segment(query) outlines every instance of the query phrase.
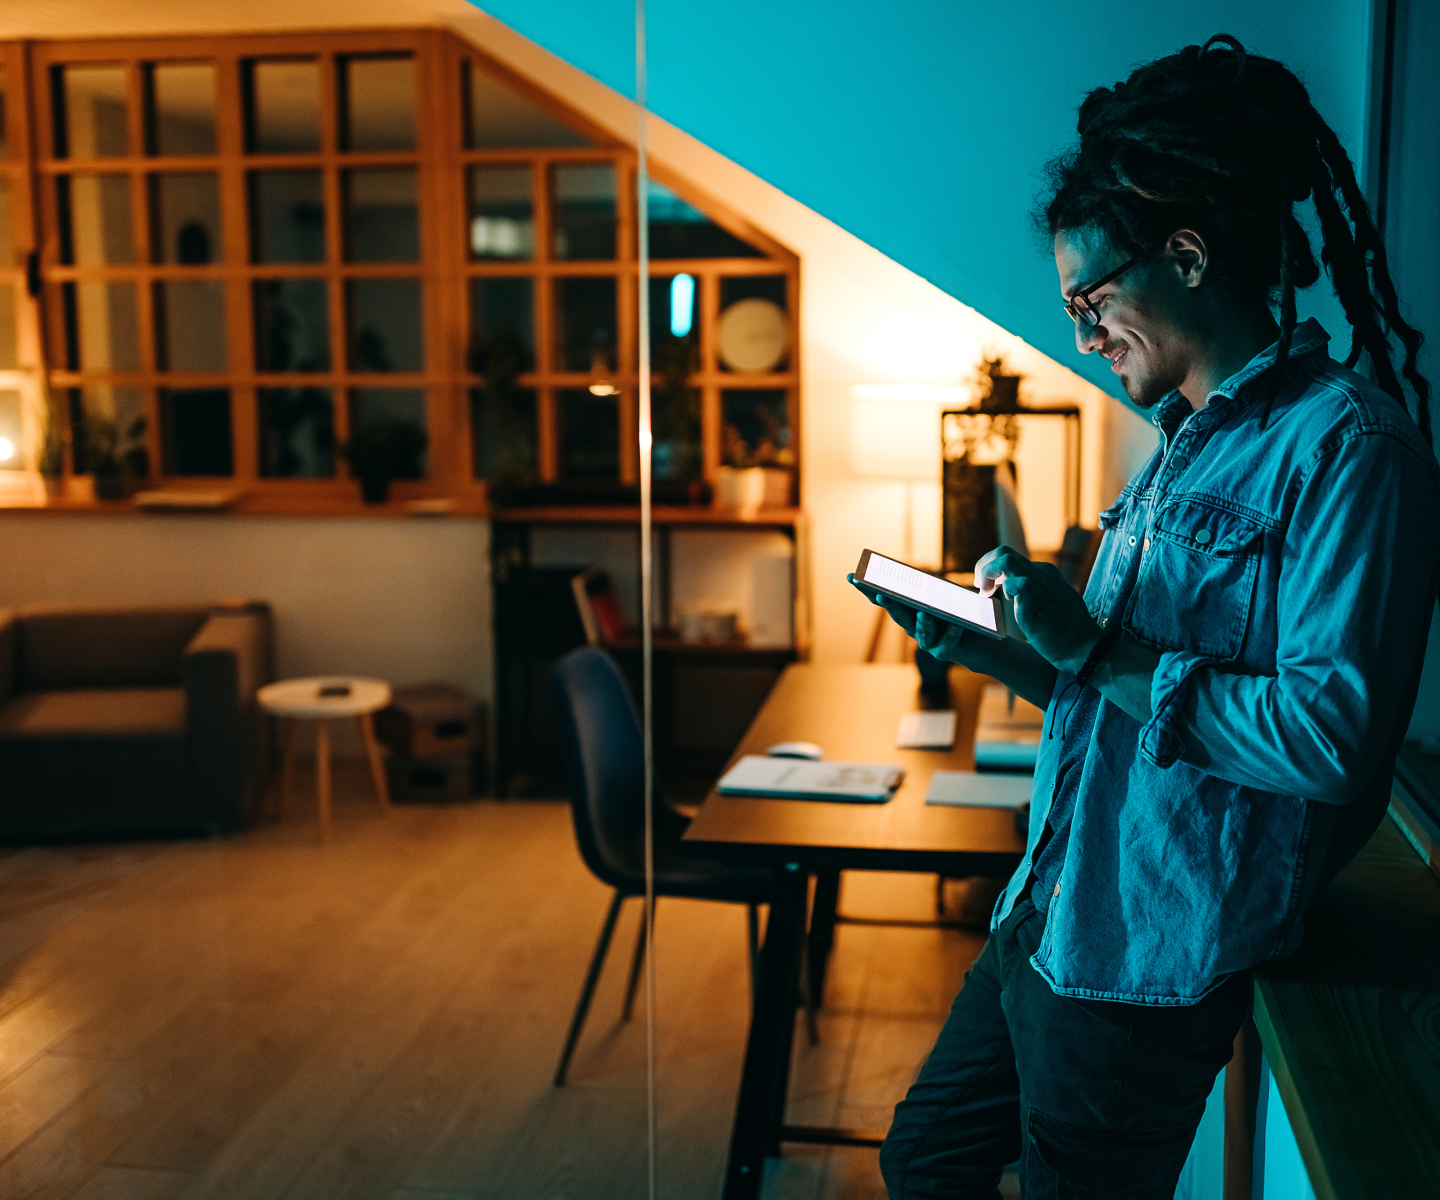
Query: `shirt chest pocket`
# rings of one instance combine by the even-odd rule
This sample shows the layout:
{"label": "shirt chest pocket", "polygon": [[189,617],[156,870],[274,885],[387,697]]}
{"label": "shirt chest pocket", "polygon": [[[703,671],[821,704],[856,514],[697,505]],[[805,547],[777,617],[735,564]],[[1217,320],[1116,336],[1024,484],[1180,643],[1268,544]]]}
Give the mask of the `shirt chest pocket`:
{"label": "shirt chest pocket", "polygon": [[1104,535],[1090,572],[1085,594],[1086,605],[1097,619],[1105,615],[1117,600],[1122,586],[1127,556],[1125,543],[1127,532],[1132,531],[1141,517],[1139,495],[1128,490],[1121,494],[1114,505],[1098,514],[1098,525]]}
{"label": "shirt chest pocket", "polygon": [[1264,526],[1257,521],[1202,500],[1183,498],[1162,504],[1155,517],[1134,594],[1125,617],[1125,632],[1134,639],[1157,649],[1181,649],[1226,662],[1239,656],[1249,617],[1262,548]]}

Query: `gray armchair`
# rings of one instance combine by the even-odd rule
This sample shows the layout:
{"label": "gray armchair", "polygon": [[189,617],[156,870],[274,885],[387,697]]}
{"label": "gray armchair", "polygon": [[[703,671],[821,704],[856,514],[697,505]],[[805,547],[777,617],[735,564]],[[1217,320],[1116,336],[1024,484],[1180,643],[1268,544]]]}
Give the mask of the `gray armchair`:
{"label": "gray armchair", "polygon": [[0,841],[238,829],[250,823],[257,812],[268,769],[268,724],[255,703],[256,690],[272,678],[271,621],[266,605],[247,605],[233,608],[48,606],[0,610]]}

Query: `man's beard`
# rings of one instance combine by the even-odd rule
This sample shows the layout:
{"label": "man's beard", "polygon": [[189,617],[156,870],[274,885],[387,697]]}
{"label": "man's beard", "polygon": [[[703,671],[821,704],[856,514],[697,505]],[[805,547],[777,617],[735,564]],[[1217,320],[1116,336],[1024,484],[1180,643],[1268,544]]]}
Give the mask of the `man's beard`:
{"label": "man's beard", "polygon": [[1148,380],[1134,382],[1122,380],[1125,391],[1131,402],[1138,408],[1145,410],[1151,409],[1174,389]]}
{"label": "man's beard", "polygon": [[[1144,410],[1152,408],[1179,386],[1181,379],[1170,381],[1163,367],[1143,374],[1139,371],[1123,373],[1120,377],[1126,395],[1137,408]],[[1118,346],[1133,360],[1134,348],[1128,343],[1121,342],[1102,347],[1102,353],[1109,357]]]}

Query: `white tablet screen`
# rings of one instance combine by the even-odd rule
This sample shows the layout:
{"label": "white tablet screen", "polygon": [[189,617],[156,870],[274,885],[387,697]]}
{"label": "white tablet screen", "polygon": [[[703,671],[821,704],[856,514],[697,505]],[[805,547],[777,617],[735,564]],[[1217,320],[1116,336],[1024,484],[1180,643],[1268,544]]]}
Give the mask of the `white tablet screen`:
{"label": "white tablet screen", "polygon": [[878,555],[871,551],[864,580],[902,596],[909,597],[929,607],[997,632],[994,601],[973,591],[904,564]]}

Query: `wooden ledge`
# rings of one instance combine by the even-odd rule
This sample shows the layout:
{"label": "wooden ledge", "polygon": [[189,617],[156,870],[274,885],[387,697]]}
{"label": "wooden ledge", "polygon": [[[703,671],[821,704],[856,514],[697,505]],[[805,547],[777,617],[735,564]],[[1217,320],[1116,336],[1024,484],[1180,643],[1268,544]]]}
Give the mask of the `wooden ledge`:
{"label": "wooden ledge", "polygon": [[1440,885],[1388,815],[1370,842],[1308,911],[1303,944],[1292,957],[1257,968],[1254,1018],[1317,1200],[1440,1196],[1440,1028]]}

